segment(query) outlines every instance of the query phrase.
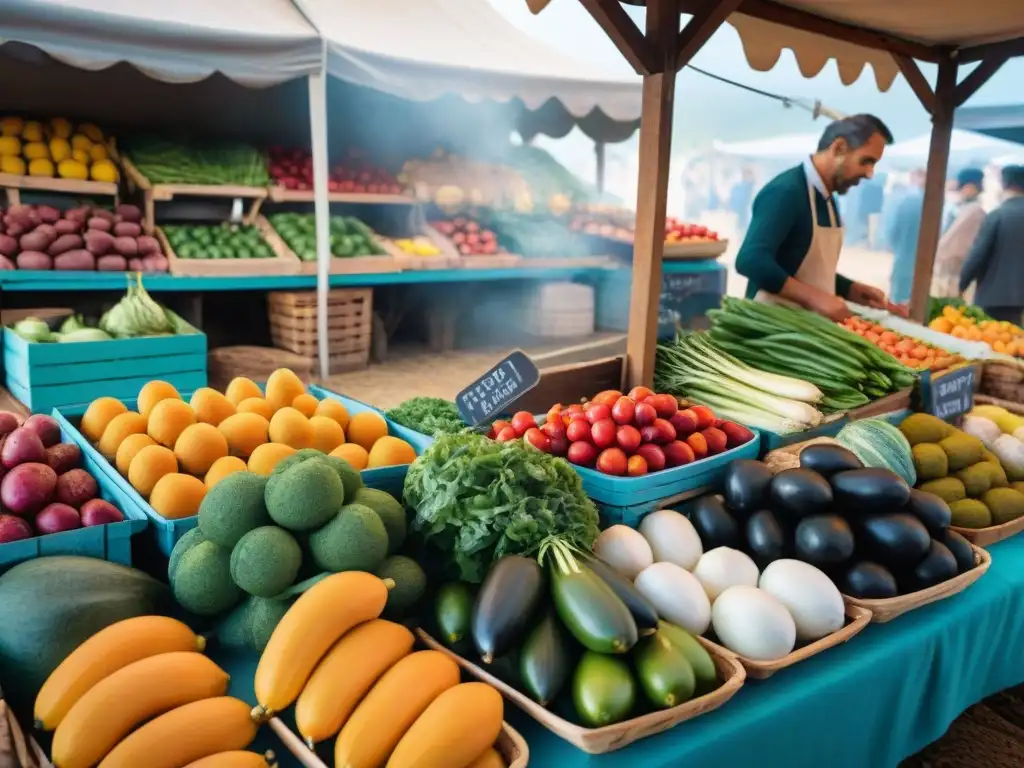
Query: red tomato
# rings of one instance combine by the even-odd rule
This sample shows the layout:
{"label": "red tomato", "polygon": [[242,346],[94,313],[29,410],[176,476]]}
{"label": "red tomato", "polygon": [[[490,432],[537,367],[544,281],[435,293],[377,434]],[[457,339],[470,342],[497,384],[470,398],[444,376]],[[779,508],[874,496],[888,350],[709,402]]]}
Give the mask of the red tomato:
{"label": "red tomato", "polygon": [[546,422],[561,421],[563,407],[561,404],[557,404],[547,411]]}
{"label": "red tomato", "polygon": [[685,443],[691,448],[696,460],[705,458],[708,454],[708,445],[706,439],[702,433],[695,433],[688,436]]}
{"label": "red tomato", "polygon": [[671,418],[670,421],[675,428],[678,435],[687,436],[698,430],[698,417],[691,408],[677,411]]}
{"label": "red tomato", "polygon": [[592,425],[600,421],[611,418],[611,410],[610,406],[602,404],[593,404],[586,410],[586,418]]}
{"label": "red tomato", "polygon": [[635,425],[642,428],[652,425],[658,417],[657,412],[653,406],[647,403],[640,403],[635,406],[634,419]]}
{"label": "red tomato", "polygon": [[499,442],[506,442],[515,440],[519,438],[519,436],[514,428],[510,426],[506,426],[499,432],[497,434],[495,439]]}
{"label": "red tomato", "polygon": [[565,456],[569,447],[569,441],[563,433],[562,435],[550,437],[550,453],[557,456]]}
{"label": "red tomato", "polygon": [[539,450],[546,453],[550,451],[551,447],[551,439],[543,432],[537,428],[531,428],[524,433],[524,438],[527,443]]}
{"label": "red tomato", "polygon": [[678,411],[678,402],[674,396],[665,394],[656,394],[645,399],[643,402],[654,407],[659,418],[666,419],[670,419]]}
{"label": "red tomato", "polygon": [[714,424],[717,419],[713,411],[709,408],[705,406],[693,406],[691,409],[697,417],[698,423],[698,430],[703,430],[714,425]]}
{"label": "red tomato", "polygon": [[692,462],[697,458],[702,458],[696,455],[690,444],[677,440],[664,446],[664,453],[666,461],[666,465],[670,467],[681,466]]}
{"label": "red tomato", "polygon": [[615,390],[605,390],[594,396],[591,401],[592,404],[601,404],[611,406],[622,396],[622,392]]}
{"label": "red tomato", "polygon": [[609,417],[598,421],[593,424],[591,428],[591,439],[595,446],[600,449],[608,448],[616,443],[616,425]]}
{"label": "red tomato", "polygon": [[612,447],[604,450],[597,456],[597,468],[600,472],[611,475],[621,476],[625,474],[627,469],[627,459],[625,453],[619,448]]}
{"label": "red tomato", "polygon": [[663,470],[666,465],[666,458],[665,453],[661,447],[651,443],[640,445],[636,452],[638,456],[642,456],[645,460],[649,471],[654,472]]}
{"label": "red tomato", "polygon": [[621,397],[612,405],[611,415],[617,424],[624,425],[633,424],[635,415],[636,402],[626,397]]}
{"label": "red tomato", "polygon": [[655,393],[651,389],[641,386],[637,386],[630,390],[627,396],[631,399],[637,402],[641,402],[646,398],[651,396]]}
{"label": "red tomato", "polygon": [[520,411],[515,414],[512,419],[512,425],[518,435],[523,436],[528,430],[537,426],[534,415],[526,411]]}
{"label": "red tomato", "polygon": [[648,473],[648,466],[646,460],[640,455],[634,455],[629,458],[627,464],[627,470],[626,474],[631,477],[641,476]]}
{"label": "red tomato", "polygon": [[579,441],[570,443],[567,452],[567,458],[571,463],[582,466],[592,466],[597,458],[598,452],[594,445],[588,442]]}
{"label": "red tomato", "polygon": [[492,429],[496,435],[500,433],[505,427],[510,427],[511,425],[509,421],[505,420],[496,420],[492,425]]}
{"label": "red tomato", "polygon": [[540,430],[550,438],[553,438],[557,436],[565,436],[566,432],[566,427],[560,418],[556,421],[550,421],[541,426]]}
{"label": "red tomato", "polygon": [[575,418],[569,424],[566,429],[566,437],[570,442],[585,441],[589,442],[591,438],[591,425],[583,418]]}
{"label": "red tomato", "polygon": [[641,433],[636,427],[627,424],[619,426],[616,432],[616,442],[619,447],[629,455],[637,451],[641,444]]}

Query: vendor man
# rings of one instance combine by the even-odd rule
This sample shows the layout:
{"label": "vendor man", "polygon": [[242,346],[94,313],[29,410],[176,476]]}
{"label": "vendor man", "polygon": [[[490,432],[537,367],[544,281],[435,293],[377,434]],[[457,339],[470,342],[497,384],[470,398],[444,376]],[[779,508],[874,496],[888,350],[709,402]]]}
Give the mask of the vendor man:
{"label": "vendor man", "polygon": [[749,228],[736,260],[736,270],[748,279],[747,297],[763,301],[795,304],[837,321],[851,315],[844,298],[861,305],[894,310],[881,290],[848,279],[838,274],[837,269],[844,233],[834,195],[843,194],[863,180],[872,178],[885,147],[894,140],[889,130],[877,117],[861,114],[835,121],[825,129],[816,153],[773,179],[756,196]]}

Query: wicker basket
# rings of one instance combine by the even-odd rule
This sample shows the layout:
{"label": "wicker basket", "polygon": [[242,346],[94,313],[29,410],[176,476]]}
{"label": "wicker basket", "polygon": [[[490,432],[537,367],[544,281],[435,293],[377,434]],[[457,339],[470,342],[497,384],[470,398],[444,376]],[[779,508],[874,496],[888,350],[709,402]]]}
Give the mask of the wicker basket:
{"label": "wicker basket", "polygon": [[1000,360],[985,362],[982,367],[982,374],[979,389],[980,394],[1000,400],[1018,404],[1024,403],[1024,365],[1021,361]]}
{"label": "wicker basket", "polygon": [[[371,345],[373,308],[372,304],[373,292],[371,288],[331,290],[328,296],[329,354],[332,371],[339,372],[356,370],[368,367]],[[316,291],[299,292],[273,292],[268,294],[268,309],[273,343],[276,347],[310,358],[317,358],[318,351]]]}
{"label": "wicker basket", "polygon": [[293,371],[307,385],[313,377],[313,364],[309,357],[274,348],[253,346],[232,346],[213,349],[208,354],[208,372],[209,386],[223,391],[235,377],[246,377],[256,381],[265,381],[276,369],[287,368]]}

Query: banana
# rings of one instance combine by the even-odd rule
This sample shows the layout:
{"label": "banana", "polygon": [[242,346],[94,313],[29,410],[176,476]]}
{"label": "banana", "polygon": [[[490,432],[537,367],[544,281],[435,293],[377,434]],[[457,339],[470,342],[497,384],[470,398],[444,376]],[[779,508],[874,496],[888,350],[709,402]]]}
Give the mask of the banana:
{"label": "banana", "polygon": [[96,684],[75,703],[55,731],[52,748],[52,760],[55,768],[92,768],[123,738],[139,724],[169,710],[201,699],[225,695],[229,680],[228,675],[206,656],[193,652],[173,652],[146,658],[123,667]]}
{"label": "banana", "polygon": [[306,684],[296,703],[295,714],[298,730],[312,750],[315,743],[328,739],[339,731],[355,707],[380,677],[398,661],[409,654],[414,643],[413,634],[402,625],[378,619],[365,623],[353,629],[342,637],[320,662]]}
{"label": "banana", "polygon": [[275,629],[261,657],[255,674],[254,687],[258,705],[252,712],[253,719],[266,720],[289,706],[296,700],[316,666],[336,641],[355,625],[378,617],[385,606],[389,586],[379,578],[369,573],[353,571],[333,574],[308,589],[290,608]]}
{"label": "banana", "polygon": [[188,764],[185,768],[276,768],[276,763],[273,762],[274,756],[273,752],[268,752],[263,755],[245,751],[228,751],[209,756]]}
{"label": "banana", "polygon": [[99,768],[176,768],[223,751],[244,749],[255,739],[258,727],[251,718],[249,705],[238,699],[225,696],[194,701],[167,712],[144,725],[126,737],[101,762]]}
{"label": "banana", "polygon": [[103,629],[88,639],[74,651],[52,672],[37,695],[34,712],[37,729],[50,731],[56,728],[74,704],[96,684],[118,670],[132,663],[155,655],[177,651],[203,651],[205,646],[205,638],[194,634],[189,627],[178,621],[164,616],[141,616],[118,622]]}

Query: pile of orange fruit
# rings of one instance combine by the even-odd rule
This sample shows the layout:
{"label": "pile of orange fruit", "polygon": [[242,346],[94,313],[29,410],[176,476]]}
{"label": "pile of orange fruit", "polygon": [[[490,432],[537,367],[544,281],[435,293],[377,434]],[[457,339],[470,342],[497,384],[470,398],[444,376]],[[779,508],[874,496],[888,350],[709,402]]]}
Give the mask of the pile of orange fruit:
{"label": "pile of orange fruit", "polygon": [[954,306],[944,306],[941,314],[929,323],[929,328],[942,333],[946,333],[961,339],[985,342],[996,352],[1013,356],[1024,356],[1024,330],[1012,323],[1005,321],[987,320],[979,321],[965,314]]}
{"label": "pile of orange fruit", "polygon": [[941,371],[964,362],[964,358],[959,355],[912,338],[857,316],[853,316],[843,321],[842,325],[891,355],[910,368],[921,371]]}

